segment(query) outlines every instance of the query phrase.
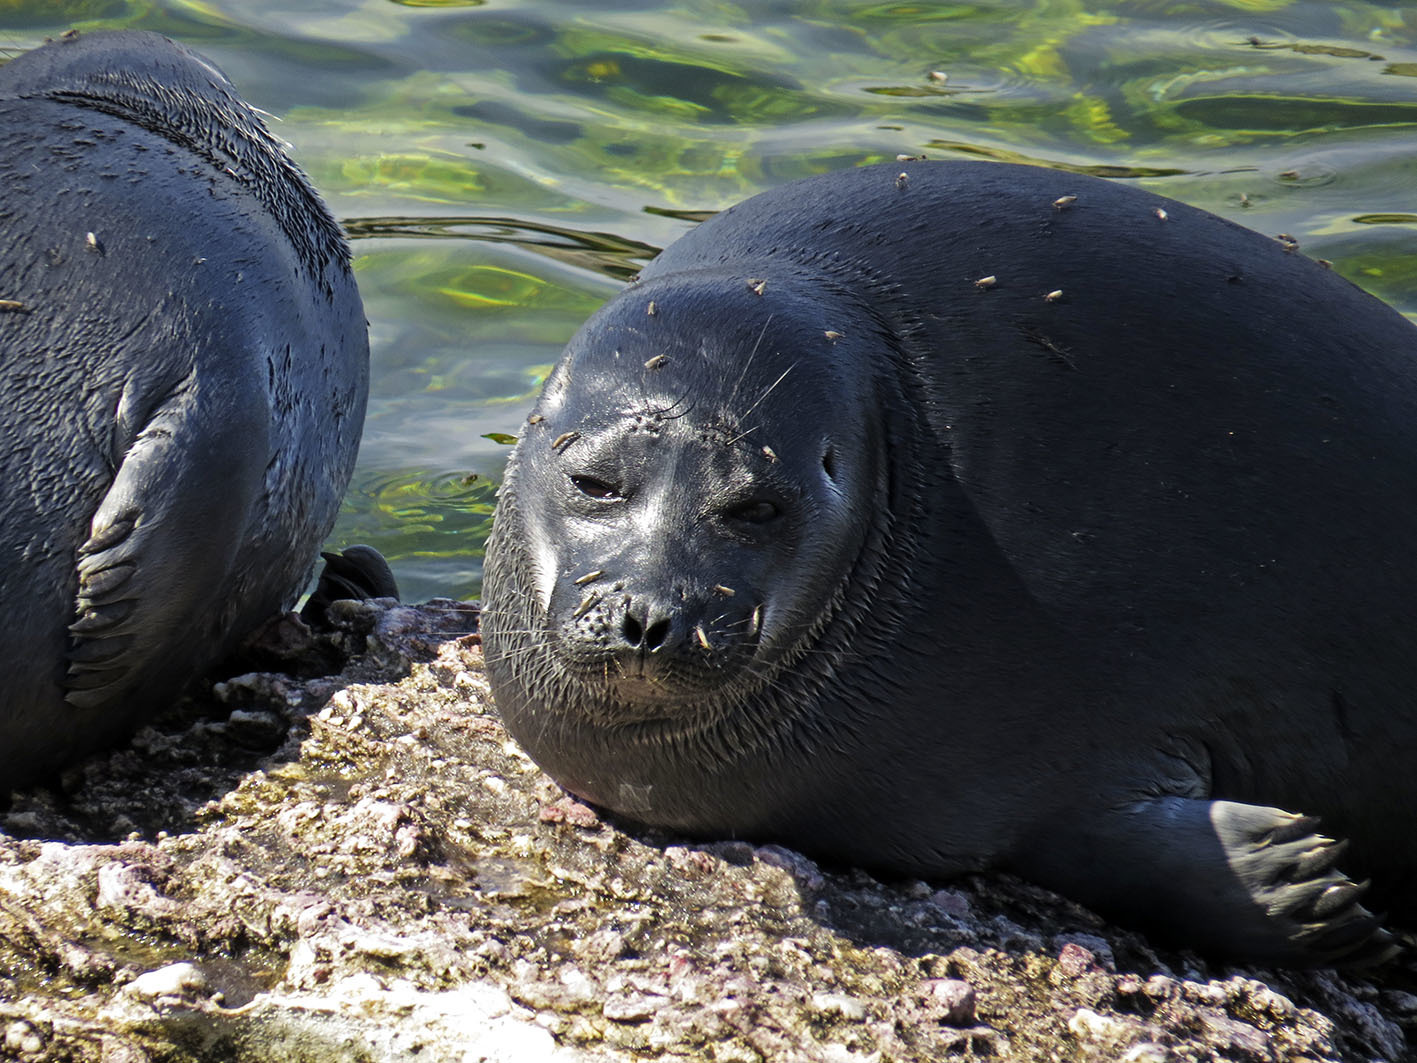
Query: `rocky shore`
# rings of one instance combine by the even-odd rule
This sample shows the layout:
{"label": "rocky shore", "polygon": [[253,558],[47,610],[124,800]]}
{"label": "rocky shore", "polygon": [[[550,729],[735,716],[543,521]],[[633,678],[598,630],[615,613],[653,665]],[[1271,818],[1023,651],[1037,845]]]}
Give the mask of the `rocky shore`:
{"label": "rocky shore", "polygon": [[825,867],[785,848],[734,841],[698,843],[608,822],[543,776],[503,731],[487,694],[474,604],[439,600],[415,608],[386,603],[337,603],[333,631],[314,635],[293,617],[270,629],[241,674],[206,687],[120,749],[70,771],[56,787],[17,794],[0,819],[0,1059],[39,1063],[248,1063],[705,1060],[739,1063],[878,1063],[950,1059],[1182,1061],[1399,1061],[1417,1041],[1417,965],[1407,958],[1370,972],[1296,972],[1220,967],[1112,927],[1070,902],[1003,875],[947,883],[882,881],[853,869]]}

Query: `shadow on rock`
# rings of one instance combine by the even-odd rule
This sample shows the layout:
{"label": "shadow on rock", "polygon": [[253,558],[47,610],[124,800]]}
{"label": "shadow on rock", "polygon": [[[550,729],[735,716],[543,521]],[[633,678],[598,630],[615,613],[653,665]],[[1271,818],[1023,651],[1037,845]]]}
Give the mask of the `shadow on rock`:
{"label": "shadow on rock", "polygon": [[413,661],[430,659],[443,641],[477,632],[477,609],[473,603],[435,602],[414,610],[388,602],[341,600],[325,609],[320,627],[311,628],[297,614],[288,613],[266,625],[171,708],[159,714],[124,746],[88,757],[43,786],[15,792],[0,819],[0,827],[14,837],[86,842],[114,842],[136,836],[148,839],[196,829],[202,808],[236,786],[247,774],[297,762],[311,713],[319,712],[332,695],[354,682],[395,680],[407,674]]}

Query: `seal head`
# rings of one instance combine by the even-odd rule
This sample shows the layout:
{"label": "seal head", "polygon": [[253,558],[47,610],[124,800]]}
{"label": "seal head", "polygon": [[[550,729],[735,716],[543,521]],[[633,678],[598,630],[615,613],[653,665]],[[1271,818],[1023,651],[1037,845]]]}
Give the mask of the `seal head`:
{"label": "seal head", "polygon": [[[793,665],[828,616],[818,587],[842,583],[858,555],[871,522],[854,502],[869,495],[878,471],[874,455],[854,442],[873,435],[866,418],[835,415],[832,390],[861,387],[858,370],[812,323],[807,299],[781,300],[768,312],[741,275],[710,274],[648,284],[573,342],[548,383],[528,431],[528,445],[544,447],[548,457],[527,468],[527,490],[549,501],[528,515],[526,531],[540,605],[550,620],[555,647],[544,660],[576,684],[604,688],[605,701],[594,709],[610,722],[653,721],[689,728],[705,725],[773,674]],[[733,374],[723,373],[723,347],[751,352]],[[789,437],[774,427],[790,417],[797,421]],[[806,333],[816,334],[816,351],[801,349]],[[652,318],[675,319],[672,330]],[[782,350],[801,352],[785,363]]]}

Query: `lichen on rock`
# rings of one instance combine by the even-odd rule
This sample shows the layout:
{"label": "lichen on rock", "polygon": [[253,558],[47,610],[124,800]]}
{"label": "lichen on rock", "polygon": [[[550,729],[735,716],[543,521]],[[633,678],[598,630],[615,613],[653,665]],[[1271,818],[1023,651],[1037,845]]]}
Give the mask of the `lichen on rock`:
{"label": "lichen on rock", "polygon": [[382,601],[333,606],[334,631],[314,635],[290,618],[251,659],[264,668],[216,682],[146,728],[128,747],[90,760],[53,787],[16,794],[0,825],[0,1060],[124,1063],[531,1060],[901,1061],[976,1058],[1160,1061],[1400,1060],[1417,1017],[1411,964],[1354,974],[1223,969],[1109,926],[1074,904],[1004,875],[947,883],[883,882],[859,870],[825,867],[780,845],[682,839],[609,821],[550,782],[504,733],[486,692],[474,604],[437,600],[415,608]]}

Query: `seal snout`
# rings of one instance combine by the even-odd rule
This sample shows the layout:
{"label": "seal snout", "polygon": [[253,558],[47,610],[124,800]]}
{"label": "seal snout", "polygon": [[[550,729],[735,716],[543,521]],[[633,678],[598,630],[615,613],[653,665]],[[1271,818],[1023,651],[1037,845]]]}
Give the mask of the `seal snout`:
{"label": "seal snout", "polygon": [[607,648],[619,666],[620,677],[637,682],[673,683],[678,675],[697,672],[710,663],[702,656],[713,648],[704,631],[704,624],[690,616],[691,610],[686,601],[675,602],[656,594],[626,595],[617,603],[623,611],[609,626],[612,636]]}
{"label": "seal snout", "polygon": [[635,589],[616,579],[600,589],[589,585],[578,605],[563,616],[558,643],[563,660],[583,683],[608,688],[626,702],[647,703],[693,699],[714,692],[739,674],[755,654],[759,642],[761,609],[738,599],[723,585],[700,589],[679,585]]}

